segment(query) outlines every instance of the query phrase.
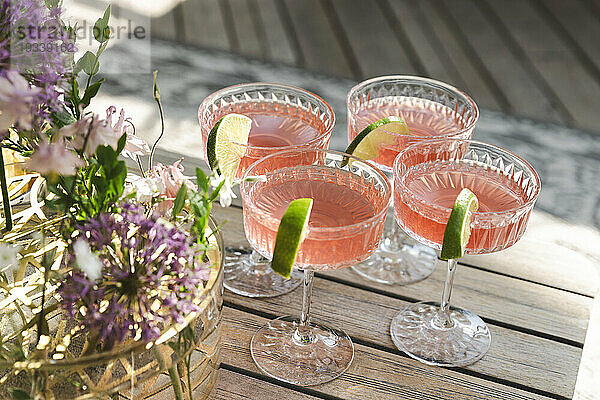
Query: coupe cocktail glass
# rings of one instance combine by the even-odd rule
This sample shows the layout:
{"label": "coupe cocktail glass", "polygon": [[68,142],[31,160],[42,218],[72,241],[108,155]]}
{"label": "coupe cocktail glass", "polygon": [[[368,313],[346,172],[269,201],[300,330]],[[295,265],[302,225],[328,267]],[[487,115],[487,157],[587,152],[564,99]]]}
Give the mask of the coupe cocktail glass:
{"label": "coupe cocktail glass", "polygon": [[269,375],[283,381],[300,385],[315,385],[335,379],[348,368],[353,358],[353,345],[350,338],[344,332],[321,323],[311,323],[310,302],[314,272],[350,266],[367,258],[379,244],[391,195],[391,187],[385,175],[370,164],[352,156],[350,164],[342,167],[343,153],[317,149],[297,149],[276,153],[253,164],[246,172],[246,177],[255,177],[252,182],[244,180],[240,186],[244,207],[244,227],[249,243],[263,256],[271,258],[280,219],[291,201],[300,198],[313,198],[313,204],[307,234],[298,251],[295,267],[304,271],[304,289],[301,316],[297,318],[286,316],[271,321],[255,333],[250,345],[252,356],[259,368]]}
{"label": "coupe cocktail glass", "polygon": [[[241,177],[249,165],[265,156],[285,149],[296,148],[328,148],[335,121],[334,113],[330,106],[319,97],[303,89],[287,85],[268,83],[248,83],[225,88],[210,95],[200,105],[198,115],[202,133],[203,146],[205,150],[208,136],[213,126],[226,114],[235,113],[246,115],[253,120],[248,142],[236,176]],[[224,286],[233,292],[250,297],[271,297],[286,293],[294,289],[302,283],[302,274],[295,271],[290,280],[285,280],[272,271],[267,260],[254,251],[228,247],[224,270]],[[206,149],[204,156],[206,160]]]}
{"label": "coupe cocktail glass", "polygon": [[[539,176],[530,164],[515,154],[495,146],[479,142],[466,140],[431,140],[410,146],[398,155],[394,164],[394,208],[396,221],[411,236],[423,244],[440,250],[446,225],[456,198],[463,188],[469,188],[478,198],[479,208],[471,217],[471,235],[466,248],[466,254],[480,254],[496,252],[508,248],[518,241],[525,231],[530,214],[541,188]],[[412,357],[430,365],[447,366],[464,366],[479,360],[487,351],[492,340],[487,325],[473,312],[449,306],[452,284],[458,260],[448,260],[448,270],[441,303],[418,303],[408,306],[394,318],[391,324],[391,335],[397,347]]]}
{"label": "coupe cocktail glass", "polygon": [[[373,162],[386,173],[391,174],[394,160],[398,153],[409,145],[430,139],[439,138],[470,139],[479,115],[475,102],[466,94],[447,84],[426,78],[410,76],[385,76],[364,81],[350,90],[347,97],[348,117],[348,137],[349,143],[368,125],[382,118],[390,116],[399,116],[405,121],[410,131],[410,135],[395,135],[390,133],[394,140],[390,143],[382,145],[379,149],[379,155]],[[394,284],[408,284],[424,279],[433,272],[437,257],[432,249],[416,242],[399,229],[393,222],[390,230],[386,229],[379,247],[369,259],[352,268],[362,276],[381,283]]]}

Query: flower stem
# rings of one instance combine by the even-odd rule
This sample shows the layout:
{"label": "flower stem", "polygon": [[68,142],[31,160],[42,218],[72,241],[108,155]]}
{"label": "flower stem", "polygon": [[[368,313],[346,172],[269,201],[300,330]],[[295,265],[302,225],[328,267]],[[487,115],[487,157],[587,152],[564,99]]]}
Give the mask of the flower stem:
{"label": "flower stem", "polygon": [[171,367],[167,368],[167,364],[163,354],[161,350],[156,346],[152,346],[153,352],[157,360],[159,367],[162,371],[167,370],[169,374],[175,396],[175,400],[184,400],[184,397],[179,374],[177,371],[176,365],[172,365]]}
{"label": "flower stem", "polygon": [[3,150],[4,149],[0,148],[0,184],[2,193],[3,205],[4,213],[6,221],[4,231],[7,232],[11,231],[13,228],[12,213],[10,204],[10,200],[8,192],[8,187],[5,167],[4,163]]}

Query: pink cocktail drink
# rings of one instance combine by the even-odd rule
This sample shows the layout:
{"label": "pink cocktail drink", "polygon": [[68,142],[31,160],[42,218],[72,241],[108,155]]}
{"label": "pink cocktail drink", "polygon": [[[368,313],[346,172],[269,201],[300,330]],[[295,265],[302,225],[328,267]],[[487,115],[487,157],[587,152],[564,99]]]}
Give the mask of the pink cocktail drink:
{"label": "pink cocktail drink", "polygon": [[245,204],[250,206],[244,211],[244,224],[247,237],[252,246],[264,255],[270,257],[273,251],[279,221],[292,200],[309,196],[314,201],[309,223],[309,230],[307,236],[301,245],[296,260],[298,268],[310,268],[315,269],[338,268],[355,264],[366,258],[378,245],[384,224],[371,224],[367,230],[362,225],[375,217],[378,209],[374,203],[381,201],[381,194],[374,189],[366,192],[360,183],[361,177],[350,172],[323,166],[295,167],[292,173],[285,169],[273,172],[269,177],[267,182],[256,182],[248,193],[250,201]]}
{"label": "pink cocktail drink", "polygon": [[[469,96],[457,89],[442,82],[415,76],[383,76],[362,82],[349,91],[347,99],[348,119],[348,137],[349,143],[370,124],[390,116],[396,116],[403,119],[409,130],[408,134],[394,132],[387,130],[388,135],[376,135],[380,140],[377,157],[372,161],[383,171],[391,173],[394,160],[398,153],[410,145],[427,140],[439,138],[450,139],[468,139],[472,136],[479,114],[476,104]],[[426,278],[434,271],[437,256],[432,249],[413,240],[394,224],[394,228],[384,230],[384,237],[379,247],[370,258],[352,268],[365,278],[381,283],[392,284],[410,284]],[[386,124],[378,128],[386,132]]]}
{"label": "pink cocktail drink", "polygon": [[441,160],[422,163],[410,168],[398,181],[397,189],[394,193],[395,215],[397,220],[407,232],[419,237],[419,241],[440,250],[446,224],[456,197],[465,186],[477,196],[480,208],[473,218],[470,239],[466,249],[469,254],[487,253],[504,249],[515,243],[523,235],[529,216],[529,212],[515,213],[514,217],[498,220],[498,214],[517,210],[526,204],[528,198],[527,187],[523,187],[514,173],[507,174],[504,170],[481,163],[465,160],[445,161]]}
{"label": "pink cocktail drink", "polygon": [[465,120],[453,109],[443,104],[426,99],[402,96],[387,96],[368,100],[361,106],[353,116],[353,121],[349,124],[348,137],[349,143],[365,128],[372,123],[388,116],[400,116],[408,126],[410,134],[406,135],[390,133],[394,143],[382,144],[379,148],[379,155],[373,161],[387,171],[391,171],[394,160],[400,151],[410,145],[419,141],[441,137],[469,138],[473,130],[465,129]]}
{"label": "pink cocktail drink", "polygon": [[[410,146],[400,153],[394,163],[394,206],[396,222],[411,236],[420,242],[438,249],[442,247],[446,226],[457,197],[463,188],[467,188],[477,196],[479,207],[470,217],[470,237],[465,250],[470,254],[489,253],[505,249],[518,241],[523,234],[541,186],[539,177],[531,165],[513,153],[495,146],[468,140],[429,140]],[[466,310],[450,306],[453,280],[458,263],[458,259],[450,259],[448,263],[448,271],[440,303],[426,302],[409,305],[394,318],[390,327],[391,336],[397,347],[412,357],[428,364],[440,366],[464,366],[475,362],[485,355],[491,343],[491,335],[485,322],[475,314]],[[450,238],[460,244],[461,238],[450,229]]]}
{"label": "pink cocktail drink", "polygon": [[[296,148],[328,148],[335,120],[332,108],[319,97],[307,91],[293,86],[258,82],[231,86],[213,93],[204,100],[198,110],[205,159],[208,136],[213,127],[223,116],[233,113],[241,114],[251,118],[252,122],[247,145],[231,143],[231,146],[243,146],[243,155],[235,177],[240,178],[252,163],[266,156],[285,149]],[[291,279],[285,280],[273,272],[267,260],[254,251],[249,253],[244,249],[228,249],[225,265],[224,287],[238,294],[251,297],[270,297],[287,293],[302,283],[302,273],[294,272]]]}
{"label": "pink cocktail drink", "polygon": [[[299,247],[294,266],[304,270],[304,290],[300,319],[289,316],[278,318],[268,323],[255,333],[250,344],[251,354],[258,367],[268,375],[289,383],[300,385],[317,385],[334,379],[348,368],[353,358],[353,345],[349,336],[342,331],[320,323],[310,323],[310,303],[314,271],[346,267],[365,259],[379,244],[391,193],[391,187],[385,175],[371,164],[342,153],[317,149],[292,149],[268,156],[251,165],[247,170],[240,187],[244,206],[244,227],[247,238],[255,250],[268,257],[272,256],[281,218],[292,201],[301,198],[313,198],[313,204],[305,236]],[[341,162],[349,157],[350,165]]]}
{"label": "pink cocktail drink", "polygon": [[199,120],[201,125],[204,156],[206,159],[206,145],[211,128],[224,116],[231,113],[243,114],[253,120],[245,152],[237,172],[237,177],[240,178],[249,165],[261,158],[278,151],[291,147],[327,148],[329,143],[334,123],[334,115],[329,105],[313,94],[300,89],[285,85],[255,83],[233,86],[216,92],[204,100],[199,109]]}

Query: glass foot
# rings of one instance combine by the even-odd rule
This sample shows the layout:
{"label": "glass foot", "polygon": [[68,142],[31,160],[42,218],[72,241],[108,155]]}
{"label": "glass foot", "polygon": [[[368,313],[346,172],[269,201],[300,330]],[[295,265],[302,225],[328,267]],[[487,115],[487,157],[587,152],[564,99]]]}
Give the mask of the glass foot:
{"label": "glass foot", "polygon": [[450,317],[453,322],[453,326],[448,328],[442,327],[438,314],[439,310],[439,303],[428,302],[411,304],[398,314],[392,321],[390,329],[393,341],[398,348],[413,358],[426,364],[445,367],[457,367],[469,365],[482,358],[489,349],[491,342],[490,332],[486,324],[474,313],[458,308],[450,307]]}
{"label": "glass foot", "polygon": [[286,279],[275,273],[270,267],[270,261],[253,251],[252,252],[242,249],[227,248],[224,266],[224,284],[225,288],[237,294],[248,297],[273,297],[288,293],[297,288],[303,282],[303,272],[293,269],[290,279]]}
{"label": "glass foot", "polygon": [[290,316],[286,316],[270,321],[255,333],[251,341],[250,347],[252,356],[256,364],[264,373],[281,381],[302,386],[318,385],[332,380],[339,376],[347,370],[353,360],[354,352],[354,346],[349,336],[342,331],[319,324],[311,324],[312,342],[305,344],[297,340],[296,331],[299,323],[298,319]]}
{"label": "glass foot", "polygon": [[381,244],[368,259],[352,267],[353,270],[363,277],[379,283],[404,285],[414,283],[427,278],[435,269],[437,258],[436,252],[430,247],[420,244],[405,234],[402,242],[395,248],[390,248],[387,238],[382,239]]}

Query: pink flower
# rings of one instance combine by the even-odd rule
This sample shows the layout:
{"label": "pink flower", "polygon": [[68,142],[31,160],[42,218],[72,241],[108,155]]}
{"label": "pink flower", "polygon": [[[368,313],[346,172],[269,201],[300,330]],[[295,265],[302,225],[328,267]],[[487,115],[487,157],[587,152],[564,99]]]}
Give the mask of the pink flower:
{"label": "pink flower", "polygon": [[195,189],[196,185],[190,180],[191,178],[183,174],[183,167],[179,164],[184,160],[182,159],[169,166],[164,166],[159,163],[151,169],[149,177],[159,182],[158,186],[162,188],[163,192],[160,194],[169,199],[174,199],[182,184],[185,183],[188,188]]}
{"label": "pink flower", "polygon": [[84,167],[84,162],[75,153],[67,149],[63,143],[52,143],[42,142],[37,149],[26,163],[27,168],[43,175],[59,175],[70,176],[75,174],[78,167]]}
{"label": "pink flower", "polygon": [[[137,156],[150,155],[150,148],[144,140],[132,134],[127,132],[127,138],[125,146],[122,153],[125,156],[135,160]],[[112,121],[113,116],[116,112],[116,106],[110,106],[107,111],[106,123],[111,126],[117,137],[120,138],[128,130],[123,125],[125,121],[125,113],[123,109],[120,110],[119,118],[113,126]]]}
{"label": "pink flower", "polygon": [[[83,150],[86,155],[91,155],[95,153],[98,146],[102,145],[111,147],[116,150],[119,137],[116,136],[113,129],[107,121],[101,121],[97,115],[93,115],[79,120],[74,123],[60,129],[59,133],[59,137],[70,140],[71,145],[77,150]],[[85,142],[85,150],[83,148]],[[88,134],[89,136],[86,141]]]}
{"label": "pink flower", "polygon": [[41,89],[36,87],[32,87],[16,70],[11,70],[6,73],[6,78],[0,77],[0,131],[5,131],[14,124],[18,124],[21,128],[30,129],[33,115],[31,104],[34,97],[40,93]]}

